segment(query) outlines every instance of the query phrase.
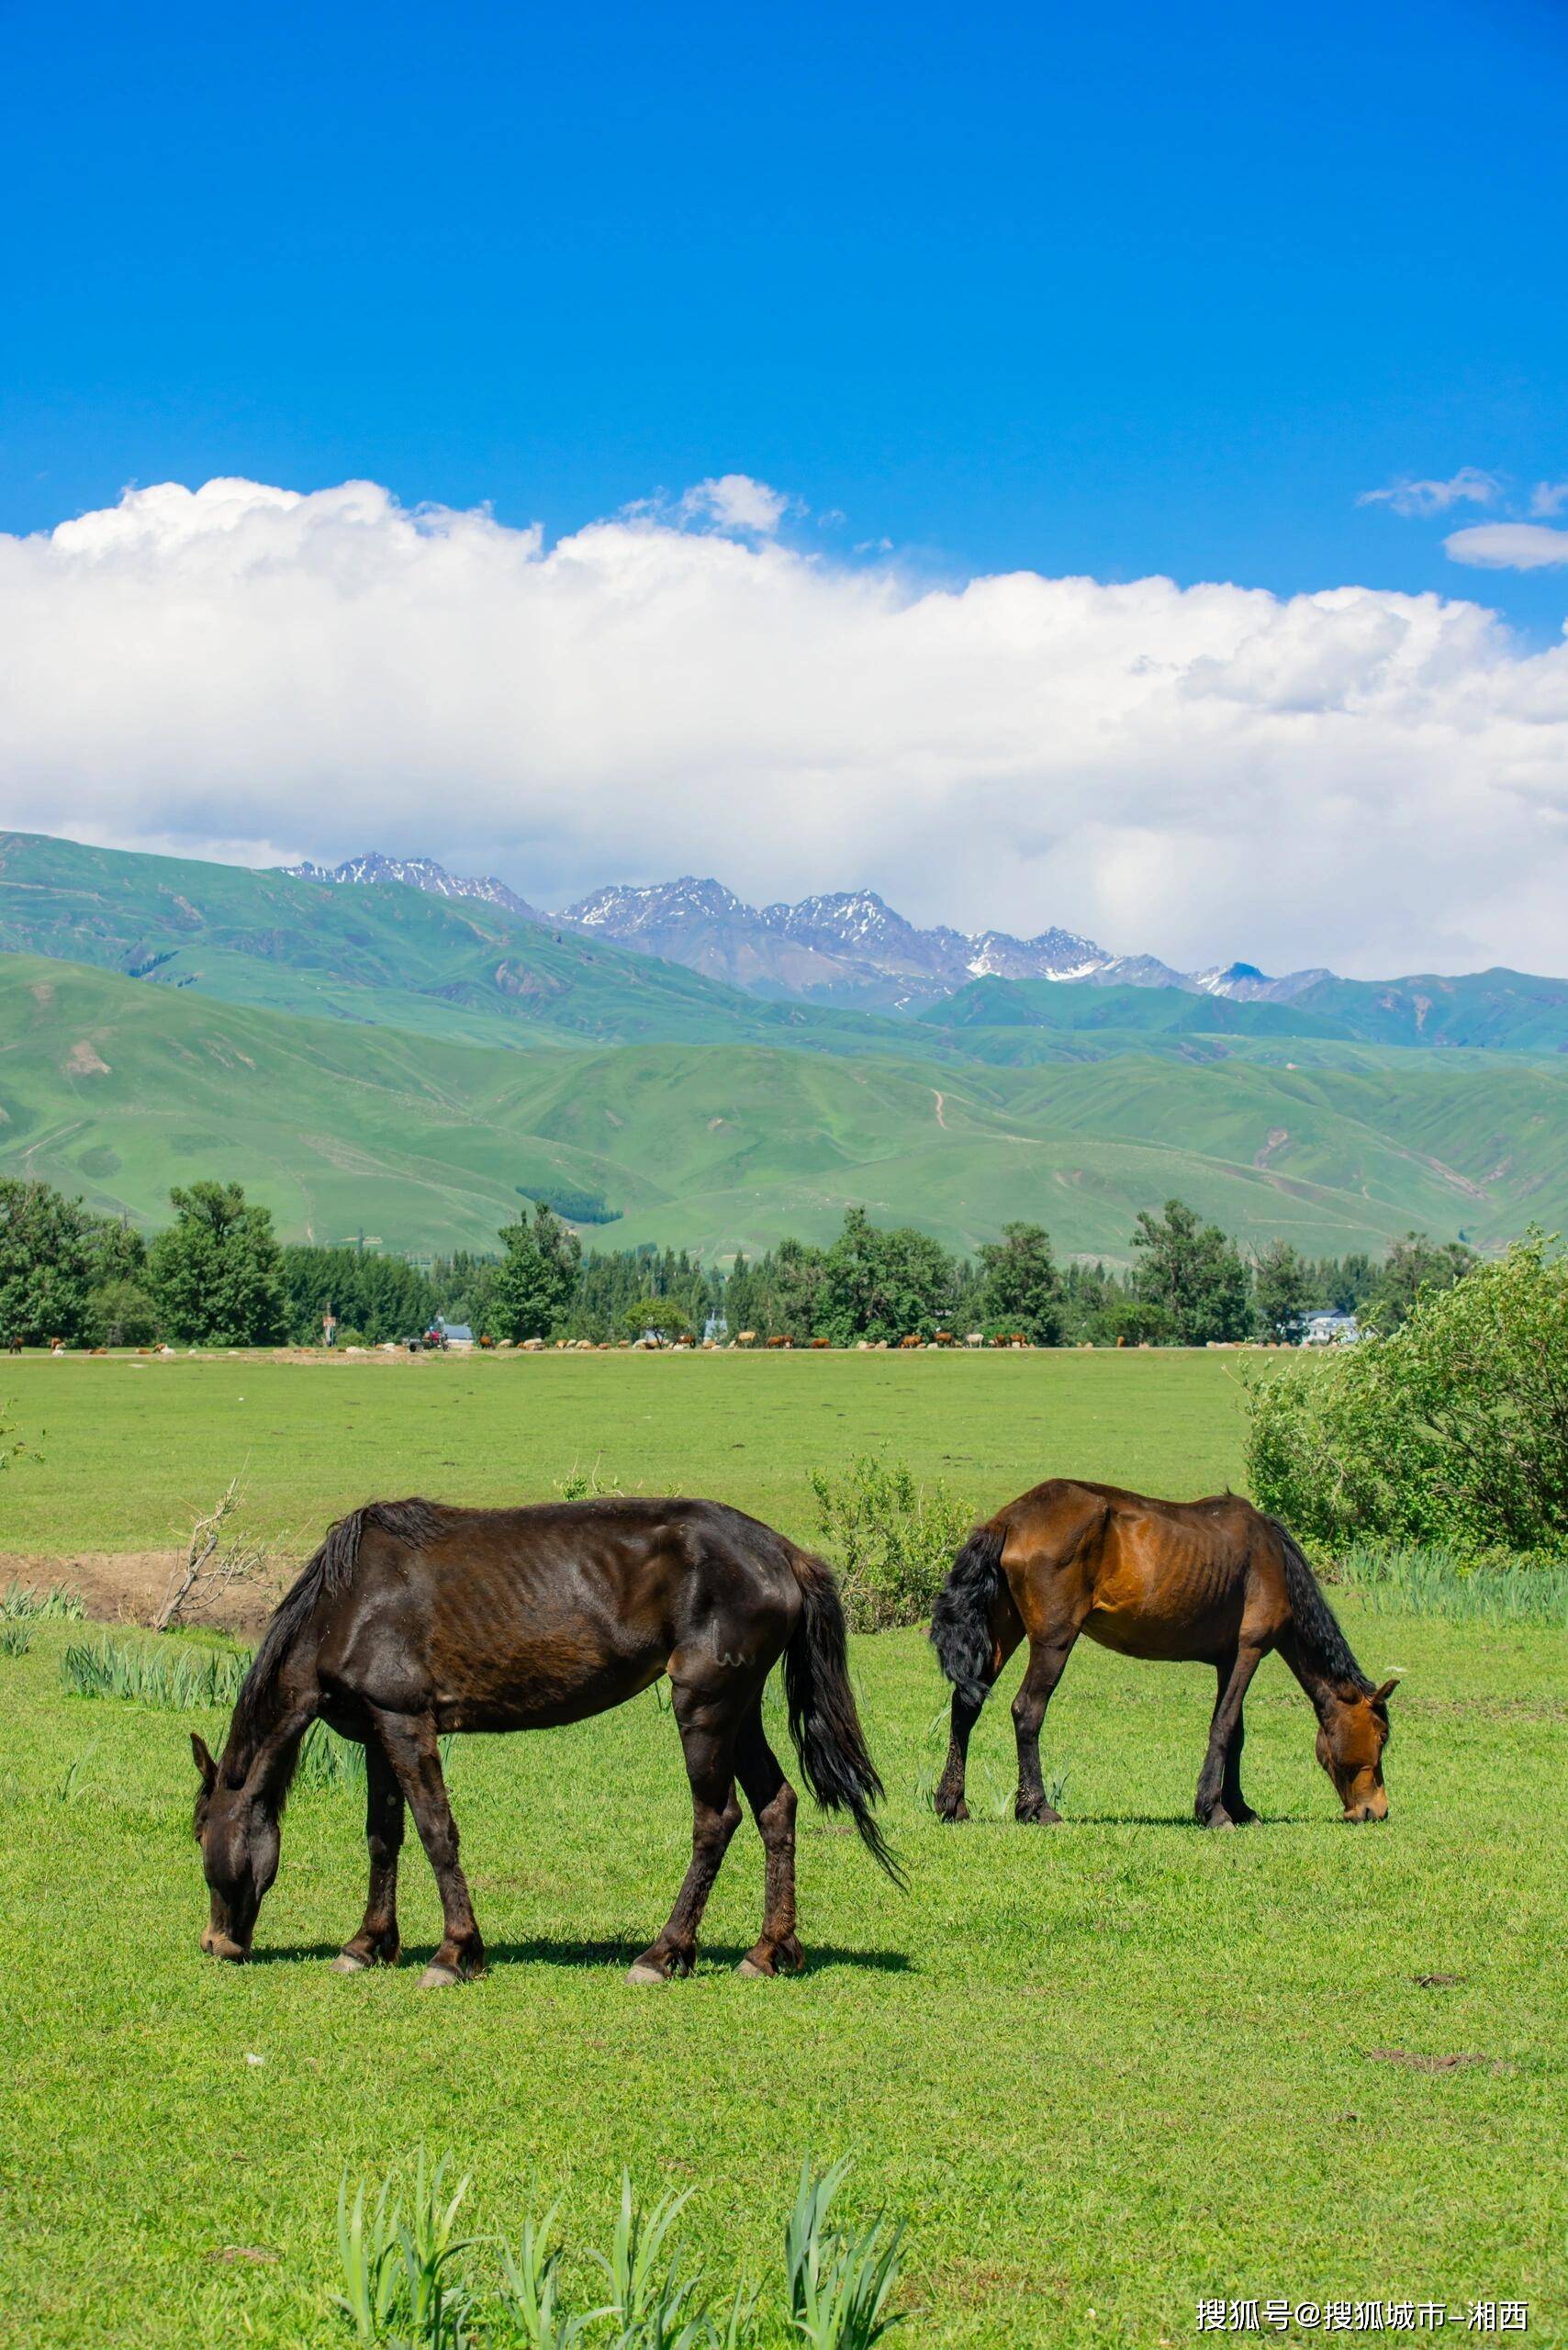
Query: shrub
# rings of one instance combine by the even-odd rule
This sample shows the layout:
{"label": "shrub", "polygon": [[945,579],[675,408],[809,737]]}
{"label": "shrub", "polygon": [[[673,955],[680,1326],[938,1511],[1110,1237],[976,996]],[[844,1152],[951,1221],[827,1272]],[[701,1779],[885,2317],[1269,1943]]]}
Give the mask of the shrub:
{"label": "shrub", "polygon": [[835,1477],[818,1471],[811,1476],[823,1545],[841,1575],[846,1612],[854,1629],[870,1631],[924,1622],[975,1514],[940,1482],[923,1493],[908,1465],[865,1454],[856,1458]]}
{"label": "shrub", "polygon": [[40,1586],[13,1581],[0,1591],[0,1621],[49,1619],[80,1621],[84,1617],[84,1606],[80,1595],[66,1585]]}
{"label": "shrub", "polygon": [[1248,1388],[1248,1467],[1251,1489],[1261,1505],[1286,1519],[1302,1537],[1332,1551],[1363,1537],[1476,1556],[1490,1550],[1568,1557],[1568,1262],[1551,1241],[1534,1233],[1446,1289],[1425,1291],[1400,1329],[1316,1360],[1305,1359],[1254,1380]]}
{"label": "shrub", "polygon": [[248,1652],[154,1648],[143,1643],[129,1643],[104,1635],[95,1640],[68,1645],[62,1658],[62,1677],[68,1692],[90,1697],[111,1697],[176,1711],[232,1706],[252,1661]]}

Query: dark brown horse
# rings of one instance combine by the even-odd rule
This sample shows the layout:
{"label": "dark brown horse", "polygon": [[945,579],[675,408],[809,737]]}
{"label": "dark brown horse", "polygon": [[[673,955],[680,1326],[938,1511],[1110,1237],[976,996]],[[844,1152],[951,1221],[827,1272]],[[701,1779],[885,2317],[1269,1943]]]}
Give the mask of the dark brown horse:
{"label": "dark brown horse", "polygon": [[702,1910],[739,1818],[738,1779],[767,1849],[763,1930],[740,1971],[764,1975],[804,1964],[795,1929],[794,1794],[765,1737],[760,1701],[769,1669],[781,1659],[790,1726],[806,1781],[821,1803],[846,1810],[875,1857],[897,1875],[869,1807],[883,1793],[861,1732],[847,1675],[844,1617],[831,1570],[761,1523],[711,1501],[611,1497],[510,1510],[461,1509],[418,1500],[372,1504],[337,1523],[274,1613],[236,1705],[221,1761],[192,1736],[202,1783],[194,1821],[212,1903],[202,1948],[226,1959],[244,1959],[279,1857],[279,1818],[307,1728],[318,1718],[366,1749],[370,1885],[364,1921],[333,1964],[346,1972],[399,1956],[395,1886],[407,1803],[439,1883],[444,1936],[421,1982],[439,1986],[480,1971],[484,1955],[443,1783],[438,1740],[442,1731],[534,1729],[572,1722],[620,1705],[668,1674],[694,1804],[693,1857],[668,1922],[630,1970],[630,1980],[651,1983],[690,1972]]}
{"label": "dark brown horse", "polygon": [[1019,1821],[1056,1824],[1040,1774],[1039,1736],[1047,1706],[1081,1632],[1124,1655],[1143,1660],[1208,1662],[1219,1685],[1194,1807],[1200,1823],[1224,1828],[1254,1820],[1240,1787],[1244,1696],[1262,1657],[1277,1649],[1305,1690],[1318,1718],[1316,1751],[1351,1822],[1387,1817],[1382,1764],[1394,1679],[1376,1688],[1360,1669],[1301,1550],[1282,1525],[1230,1494],[1190,1504],[1169,1503],[1100,1484],[1053,1479],[1014,1500],[974,1533],[958,1558],[934,1608],[931,1635],[946,1677],[955,1684],[949,1755],[935,1800],[942,1818],[965,1820],[965,1762],[972,1728],[990,1688],[1019,1641],[1028,1639],[1028,1664],[1013,1708],[1020,1772],[1014,1813]]}

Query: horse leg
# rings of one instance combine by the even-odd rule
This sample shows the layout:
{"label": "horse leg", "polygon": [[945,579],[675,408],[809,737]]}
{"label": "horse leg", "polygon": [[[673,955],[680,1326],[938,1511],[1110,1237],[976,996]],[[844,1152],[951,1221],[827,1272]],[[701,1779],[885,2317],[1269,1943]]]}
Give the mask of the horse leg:
{"label": "horse leg", "polygon": [[335,1971],[351,1974],[375,1964],[396,1964],[401,1951],[396,1911],[398,1859],[405,1830],[405,1804],[402,1790],[375,1731],[366,1736],[366,1834],[370,1868],[367,1902],[362,1926],[332,1964]]}
{"label": "horse leg", "polygon": [[[933,1800],[937,1818],[951,1824],[966,1822],[969,1817],[965,1798],[967,1758],[971,1733],[981,1709],[955,1689],[951,1706],[949,1747],[944,1770]],[[1023,1631],[1015,1613],[1009,1608],[1010,1619],[997,1639],[988,1693],[1018,1643]]]}
{"label": "horse leg", "polygon": [[409,1805],[437,1882],[443,1912],[443,1940],[420,1979],[420,1987],[441,1987],[483,1971],[484,1948],[459,1857],[459,1838],[446,1793],[433,1715],[404,1716],[377,1711],[372,1718],[400,1789]]}
{"label": "horse leg", "polygon": [[734,1783],[736,1734],[734,1694],[700,1693],[676,1684],[673,1705],[680,1732],[693,1802],[693,1846],[691,1862],[669,1918],[654,1942],[630,1967],[627,1980],[639,1984],[665,1982],[673,1975],[688,1975],[694,1962],[697,1932],[714,1879],[742,1815]]}
{"label": "horse leg", "polygon": [[1234,1729],[1226,1751],[1221,1800],[1225,1810],[1237,1825],[1255,1824],[1260,1817],[1247,1803],[1241,1790],[1240,1778],[1241,1757],[1245,1740],[1244,1707],[1238,1707]]}
{"label": "horse leg", "polygon": [[806,1962],[796,1935],[795,1832],[797,1796],[768,1743],[763,1729],[759,1700],[743,1725],[737,1743],[736,1766],[739,1782],[756,1821],[766,1851],[765,1911],[760,1939],[740,1963],[738,1972],[745,1975],[772,1975],[782,1968],[799,1972]]}
{"label": "horse leg", "polygon": [[1047,1800],[1039,1760],[1039,1737],[1048,1702],[1060,1678],[1077,1636],[1077,1625],[1063,1634],[1031,1643],[1028,1664],[1012,1707],[1016,1740],[1019,1776],[1014,1816],[1023,1824],[1059,1825],[1060,1816]]}
{"label": "horse leg", "polygon": [[[1221,1829],[1237,1825],[1248,1815],[1244,1806],[1239,1813],[1233,1811],[1226,1798],[1228,1780],[1235,1784],[1238,1796],[1242,1714],[1247,1689],[1261,1660],[1262,1651],[1255,1647],[1242,1646],[1216,1663],[1218,1687],[1207,1750],[1198,1783],[1193,1812],[1200,1824]],[[1233,1745],[1237,1760],[1230,1763]]]}

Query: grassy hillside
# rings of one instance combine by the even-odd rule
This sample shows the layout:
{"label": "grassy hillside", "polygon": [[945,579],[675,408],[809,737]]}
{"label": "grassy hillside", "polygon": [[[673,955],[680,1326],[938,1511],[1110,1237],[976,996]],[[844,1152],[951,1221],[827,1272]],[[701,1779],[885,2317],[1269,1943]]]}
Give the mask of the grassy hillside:
{"label": "grassy hillside", "polygon": [[291,1236],[368,1237],[417,1251],[488,1244],[519,1199],[560,1186],[600,1195],[624,1213],[595,1237],[607,1243],[674,1242],[717,1253],[760,1247],[789,1231],[826,1237],[851,1201],[969,1248],[1015,1214],[1038,1216],[1066,1250],[1124,1253],[1137,1211],[1176,1192],[1249,1240],[1284,1233],[1316,1252],[1383,1245],[1412,1225],[1486,1242],[1568,1214],[1568,1171],[1562,1153],[1568,1069],[1478,1055],[1384,1054],[1325,1044],[1355,1065],[1294,1068],[1240,1055],[1203,1065],[1151,1056],[1013,1069],[694,1044],[519,1051],[244,1007],[53,960],[0,957],[0,1170],[41,1174],[106,1208],[161,1221],[170,1183],[205,1173],[242,1179]]}
{"label": "grassy hillside", "polygon": [[1024,1027],[1072,1033],[1111,1031],[1124,1035],[1189,1035],[1351,1038],[1356,1033],[1349,1024],[1293,1004],[1233,1001],[1173,988],[1085,987],[1045,979],[1015,980],[989,977],[976,980],[919,1015],[922,1026],[966,1031]]}
{"label": "grassy hillside", "polygon": [[791,1003],[767,1004],[689,970],[573,932],[526,922],[483,901],[442,899],[401,886],[336,888],[232,867],[92,848],[61,839],[13,833],[0,835],[0,949],[96,964],[153,988],[353,1024],[387,1026],[456,1042],[536,1046],[647,1042],[775,1042],[843,1051],[907,1050],[899,1024]]}
{"label": "grassy hillside", "polygon": [[1368,1042],[1403,1046],[1418,1045],[1568,1052],[1568,979],[1528,975],[1500,968],[1455,977],[1427,975],[1378,983],[1330,978],[1306,990],[1287,1011],[1322,1016]]}

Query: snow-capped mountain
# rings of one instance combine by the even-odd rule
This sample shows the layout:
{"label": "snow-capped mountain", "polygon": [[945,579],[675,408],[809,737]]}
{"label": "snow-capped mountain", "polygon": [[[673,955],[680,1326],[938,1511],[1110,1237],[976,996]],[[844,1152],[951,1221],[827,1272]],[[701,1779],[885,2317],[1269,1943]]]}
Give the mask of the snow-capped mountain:
{"label": "snow-capped mountain", "polygon": [[306,861],[281,868],[289,877],[337,885],[397,883],[442,897],[476,900],[494,904],[523,920],[541,921],[541,915],[504,882],[494,877],[455,877],[430,857],[397,858],[372,852],[329,868]]}
{"label": "snow-capped mountain", "polygon": [[979,976],[1149,985],[1185,985],[1183,977],[1150,957],[1117,957],[1082,935],[1055,926],[1025,940],[994,930],[969,935],[946,925],[917,928],[872,890],[828,893],[753,908],[714,879],[689,877],[666,885],[603,888],[574,906],[561,918],[758,993],[896,1008],[940,1001]]}
{"label": "snow-capped mountain", "polygon": [[1195,990],[1240,1001],[1288,1002],[1319,981],[1335,977],[1326,967],[1314,967],[1275,978],[1270,977],[1249,963],[1235,962],[1189,975],[1184,983]]}
{"label": "snow-capped mountain", "polygon": [[522,920],[566,925],[686,967],[759,996],[889,1009],[919,1008],[950,996],[975,979],[1040,979],[1102,986],[1170,987],[1244,1000],[1287,1002],[1330,973],[1316,968],[1272,979],[1250,964],[1238,962],[1187,975],[1151,956],[1114,955],[1084,935],[1054,925],[1026,939],[993,929],[969,934],[946,925],[918,928],[870,890],[815,895],[755,908],[713,878],[687,877],[663,885],[601,887],[561,914],[543,914],[496,877],[459,878],[429,857],[394,858],[374,851],[329,868],[306,862],[282,869],[293,877],[333,885],[398,883],[445,897],[482,900]]}

